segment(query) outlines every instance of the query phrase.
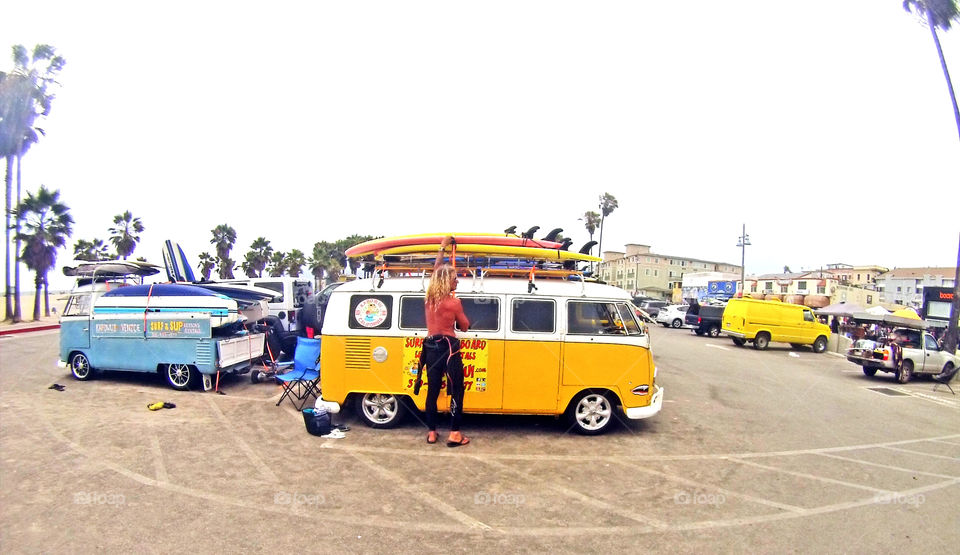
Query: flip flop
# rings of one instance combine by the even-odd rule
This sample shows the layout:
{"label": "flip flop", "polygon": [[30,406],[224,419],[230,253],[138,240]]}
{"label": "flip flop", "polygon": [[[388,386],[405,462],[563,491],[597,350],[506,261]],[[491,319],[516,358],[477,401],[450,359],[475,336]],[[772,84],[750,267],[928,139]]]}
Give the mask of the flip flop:
{"label": "flip flop", "polygon": [[446,444],[449,447],[456,447],[466,445],[470,443],[470,439],[465,436],[461,436],[460,442],[448,440]]}
{"label": "flip flop", "polygon": [[[427,439],[428,440],[426,440],[428,444],[435,444],[437,441],[437,436],[436,432],[428,432]],[[431,433],[433,434],[432,437],[432,441],[431,438]]]}

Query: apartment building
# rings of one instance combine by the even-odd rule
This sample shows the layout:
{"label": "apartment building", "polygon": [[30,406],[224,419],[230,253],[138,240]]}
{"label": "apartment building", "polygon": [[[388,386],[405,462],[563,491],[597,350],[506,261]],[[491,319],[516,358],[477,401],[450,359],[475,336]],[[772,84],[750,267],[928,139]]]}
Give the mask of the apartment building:
{"label": "apartment building", "polygon": [[876,278],[880,275],[890,271],[885,267],[873,265],[865,266],[855,266],[841,263],[827,264],[825,269],[836,275],[841,284],[868,289],[876,289]]}
{"label": "apartment building", "polygon": [[944,268],[932,267],[925,268],[896,268],[880,275],[876,279],[876,286],[883,302],[901,305],[919,307],[923,302],[923,288],[928,287],[955,287],[955,268],[949,267]]}
{"label": "apartment building", "polygon": [[739,265],[710,261],[688,257],[652,253],[649,245],[635,244],[626,244],[626,252],[614,251],[605,251],[598,269],[597,274],[603,281],[621,288],[637,296],[644,296],[663,299],[672,299],[674,291],[681,290],[684,274],[695,272],[716,272],[739,275],[741,270]]}

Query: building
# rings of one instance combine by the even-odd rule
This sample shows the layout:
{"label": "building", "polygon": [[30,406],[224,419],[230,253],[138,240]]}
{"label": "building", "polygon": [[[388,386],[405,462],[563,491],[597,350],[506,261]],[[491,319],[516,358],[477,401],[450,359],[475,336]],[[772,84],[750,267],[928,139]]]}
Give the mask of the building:
{"label": "building", "polygon": [[621,288],[637,296],[642,296],[663,299],[672,299],[676,290],[680,295],[684,274],[694,272],[718,272],[723,274],[740,275],[741,267],[737,265],[679,256],[653,253],[648,245],[636,244],[626,244],[626,252],[612,251],[605,251],[598,269],[597,274],[603,281]]}
{"label": "building", "polygon": [[880,275],[876,279],[877,289],[880,293],[882,302],[915,307],[920,307],[923,303],[923,288],[928,287],[955,287],[955,268],[949,267],[945,268],[927,267],[925,268],[896,268]]}
{"label": "building", "polygon": [[868,289],[876,289],[876,278],[880,275],[889,271],[888,268],[880,266],[855,266],[839,263],[834,264],[828,264],[825,269],[836,275],[841,284]]}
{"label": "building", "polygon": [[836,294],[839,283],[839,277],[830,271],[821,270],[760,275],[747,277],[744,283],[745,295],[753,298],[770,300],[774,299],[795,304],[801,304],[815,308],[821,308],[831,304],[831,298]]}

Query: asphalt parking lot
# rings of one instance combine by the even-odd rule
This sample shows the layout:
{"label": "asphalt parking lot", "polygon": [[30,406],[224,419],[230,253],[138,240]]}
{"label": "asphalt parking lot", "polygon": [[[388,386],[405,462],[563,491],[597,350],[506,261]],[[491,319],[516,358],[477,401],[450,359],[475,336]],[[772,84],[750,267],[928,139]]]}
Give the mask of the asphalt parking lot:
{"label": "asphalt parking lot", "polygon": [[[369,430],[348,413],[340,417],[353,427],[344,439],[321,439],[306,434],[301,417],[289,404],[274,407],[279,391],[272,384],[251,384],[245,377],[224,381],[226,395],[172,391],[158,379],[116,374],[81,383],[56,366],[56,330],[0,337],[0,548],[7,552],[118,550],[143,552],[196,551],[438,551],[597,550],[890,552],[955,553],[960,542],[960,398],[924,379],[899,386],[889,374],[868,378],[841,357],[773,344],[767,352],[735,347],[729,340],[696,337],[689,330],[651,329],[665,403],[662,413],[648,421],[624,422],[602,437],[578,437],[552,418],[467,415],[463,427],[474,443],[458,449],[424,443],[425,428],[413,418],[394,430]],[[177,408],[152,412],[145,405],[171,400]],[[47,389],[54,382],[65,385],[64,392]]]}

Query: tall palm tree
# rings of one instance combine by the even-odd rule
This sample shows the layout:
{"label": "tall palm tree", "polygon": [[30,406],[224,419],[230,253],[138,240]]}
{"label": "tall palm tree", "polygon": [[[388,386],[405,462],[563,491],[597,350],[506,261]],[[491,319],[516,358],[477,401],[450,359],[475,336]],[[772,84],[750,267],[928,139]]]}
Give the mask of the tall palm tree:
{"label": "tall palm tree", "polygon": [[203,281],[209,281],[212,270],[216,267],[216,260],[207,252],[202,252],[199,256],[199,262],[198,269],[200,270]]}
{"label": "tall palm tree", "polygon": [[126,259],[133,253],[140,238],[138,234],[143,232],[145,229],[139,217],[134,217],[129,210],[122,214],[114,216],[113,222],[116,227],[108,228],[111,235],[110,240],[116,250],[118,258]]}
{"label": "tall palm tree", "polygon": [[[16,220],[14,227],[10,226],[10,216],[19,212],[21,185],[21,158],[44,131],[34,125],[37,118],[49,114],[54,96],[50,91],[57,75],[65,65],[65,59],[56,55],[54,47],[39,43],[30,54],[23,45],[16,45],[12,48],[14,68],[10,73],[0,72],[0,155],[6,159],[5,192],[5,236],[6,240],[5,271],[6,319],[17,321],[21,319],[19,287],[19,267],[20,241],[16,240],[15,251],[15,294],[11,298],[10,283],[10,231],[14,230],[15,238],[19,236],[20,221]],[[16,160],[17,182],[16,207],[12,207],[12,176],[14,159]]]}
{"label": "tall palm tree", "polygon": [[252,266],[257,275],[249,277],[261,277],[264,270],[271,259],[274,249],[270,245],[270,241],[263,237],[259,237],[250,245],[251,251],[247,254],[251,254],[249,259]]}
{"label": "tall palm tree", "polygon": [[42,185],[36,196],[29,193],[21,205],[17,215],[23,220],[23,230],[18,234],[24,242],[22,256],[27,267],[36,273],[35,283],[36,287],[33,318],[37,321],[40,317],[40,296],[42,287],[44,295],[44,315],[50,316],[47,272],[56,265],[56,251],[66,245],[66,240],[72,233],[73,220],[66,205],[60,201],[59,190],[51,192]]}
{"label": "tall palm tree", "polygon": [[110,258],[107,245],[100,239],[95,238],[91,241],[87,241],[83,239],[77,240],[73,247],[74,257],[77,260],[94,261],[105,260]]}
{"label": "tall palm tree", "polygon": [[269,263],[269,273],[270,277],[282,277],[287,270],[288,258],[287,254],[281,251],[272,252]]}
{"label": "tall palm tree", "polygon": [[959,137],[960,135],[960,112],[937,32],[938,28],[947,32],[951,27],[952,21],[960,21],[960,7],[957,0],[903,0],[903,6],[906,11],[916,13],[925,20],[933,38],[940,62],[947,84],[949,95],[951,100]]}
{"label": "tall palm tree", "polygon": [[598,253],[602,253],[602,247],[603,231],[605,218],[611,214],[618,206],[618,202],[615,197],[608,193],[604,193],[599,199],[600,204],[599,207],[601,211],[600,230],[600,234],[598,246]]}
{"label": "tall palm tree", "polygon": [[286,257],[286,270],[290,276],[295,278],[300,276],[303,267],[307,262],[305,254],[298,249],[292,249]]}
{"label": "tall palm tree", "polygon": [[211,231],[213,237],[210,242],[215,246],[217,252],[218,266],[218,271],[220,279],[234,279],[233,270],[234,262],[229,256],[232,248],[236,241],[236,230],[227,224],[220,224]]}

